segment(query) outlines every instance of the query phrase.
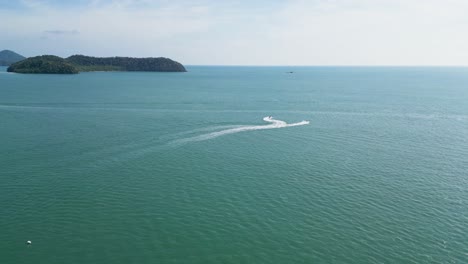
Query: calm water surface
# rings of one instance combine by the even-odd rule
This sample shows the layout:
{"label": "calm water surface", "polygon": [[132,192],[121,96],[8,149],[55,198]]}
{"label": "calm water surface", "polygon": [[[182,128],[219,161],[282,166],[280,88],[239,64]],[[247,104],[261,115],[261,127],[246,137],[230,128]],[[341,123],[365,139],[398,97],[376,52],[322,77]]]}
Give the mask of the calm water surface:
{"label": "calm water surface", "polygon": [[[45,263],[404,263],[468,263],[468,68],[200,67],[191,66],[188,73],[84,73],[70,76],[9,74],[0,68],[0,263]],[[266,116],[292,124],[305,120],[311,123],[294,126],[261,120]],[[26,240],[32,240],[32,246],[25,245]]]}

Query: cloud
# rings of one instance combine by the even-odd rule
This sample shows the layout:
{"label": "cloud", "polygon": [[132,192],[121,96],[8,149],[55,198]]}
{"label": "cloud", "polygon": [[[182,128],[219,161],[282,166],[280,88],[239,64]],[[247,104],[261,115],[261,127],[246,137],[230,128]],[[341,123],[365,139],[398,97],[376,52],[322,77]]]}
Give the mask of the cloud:
{"label": "cloud", "polygon": [[32,8],[31,9],[40,7],[44,5],[43,1],[35,0],[21,0],[19,1],[24,7],[28,8]]}
{"label": "cloud", "polygon": [[40,37],[41,40],[46,40],[50,38],[55,38],[62,37],[60,38],[71,36],[79,35],[80,33],[79,31],[74,29],[75,30],[47,30],[43,31],[41,36]]}
{"label": "cloud", "polygon": [[79,34],[79,31],[77,30],[47,30],[43,31],[44,34],[53,35],[75,35]]}
{"label": "cloud", "polygon": [[[196,1],[181,0],[177,1],[159,0],[80,0],[72,1],[46,0],[22,0],[25,9],[0,9],[0,17],[9,23],[0,24],[1,42],[13,47],[17,46],[27,50],[30,55],[49,53],[65,56],[78,53],[100,56],[167,56],[189,64],[250,64],[345,65],[448,65],[466,65],[468,61],[468,36],[464,34],[468,25],[468,17],[464,14],[468,7],[468,0],[454,0],[351,0],[227,1],[200,0]],[[33,42],[40,38],[44,39],[39,43]]]}

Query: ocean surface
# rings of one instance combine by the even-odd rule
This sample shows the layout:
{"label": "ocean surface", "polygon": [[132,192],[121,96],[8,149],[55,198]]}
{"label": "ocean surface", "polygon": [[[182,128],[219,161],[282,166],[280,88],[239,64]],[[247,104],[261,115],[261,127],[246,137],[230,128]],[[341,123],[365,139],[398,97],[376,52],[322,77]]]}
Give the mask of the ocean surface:
{"label": "ocean surface", "polygon": [[26,75],[5,73],[6,67],[0,68],[0,264],[123,263],[468,263],[468,68],[328,67],[211,67],[189,66],[187,73],[100,72],[73,75]]}

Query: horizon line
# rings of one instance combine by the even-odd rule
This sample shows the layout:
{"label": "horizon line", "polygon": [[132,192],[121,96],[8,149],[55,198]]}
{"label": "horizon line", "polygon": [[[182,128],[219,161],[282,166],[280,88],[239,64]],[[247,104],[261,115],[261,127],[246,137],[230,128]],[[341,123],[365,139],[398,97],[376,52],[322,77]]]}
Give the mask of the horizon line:
{"label": "horizon line", "polygon": [[240,64],[182,64],[185,66],[198,66],[215,67],[213,66],[220,67],[468,67],[468,63],[467,65],[416,65],[418,64],[412,65],[396,65],[390,64],[386,65],[382,64],[382,65],[377,64],[373,65],[369,64],[370,65],[362,64],[363,65],[358,64],[352,65],[354,64],[330,65],[312,65],[314,64],[308,65],[286,65],[274,64],[270,65]]}
{"label": "horizon line", "polygon": [[[242,64],[182,64],[183,66],[192,67],[338,67],[356,67],[354,68],[363,67],[386,67],[413,68],[418,67],[423,68],[421,67],[426,67],[437,68],[435,67],[444,68],[467,68],[468,64],[466,65],[416,65],[418,64],[412,65],[396,65],[391,64],[385,65],[381,65],[377,64],[373,65],[367,65],[363,64],[361,65],[357,64],[355,65],[351,64],[333,65],[292,65],[288,65],[274,64],[270,65]],[[4,65],[0,65],[0,67],[9,67]],[[144,56],[140,58],[145,58]]]}

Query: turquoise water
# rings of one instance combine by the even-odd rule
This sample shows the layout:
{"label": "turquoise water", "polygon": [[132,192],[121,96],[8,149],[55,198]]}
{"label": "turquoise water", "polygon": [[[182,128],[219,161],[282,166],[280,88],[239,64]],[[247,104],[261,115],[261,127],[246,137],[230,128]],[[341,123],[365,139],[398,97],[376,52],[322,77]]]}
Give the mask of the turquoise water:
{"label": "turquoise water", "polygon": [[[84,73],[72,76],[7,74],[2,67],[0,74],[0,263],[341,263],[468,263],[468,68],[236,67],[191,67],[188,73]],[[297,126],[289,126],[274,120],[280,120],[292,124],[307,120]],[[261,119],[273,115],[274,124]],[[25,245],[26,240],[32,240],[32,246]]]}

